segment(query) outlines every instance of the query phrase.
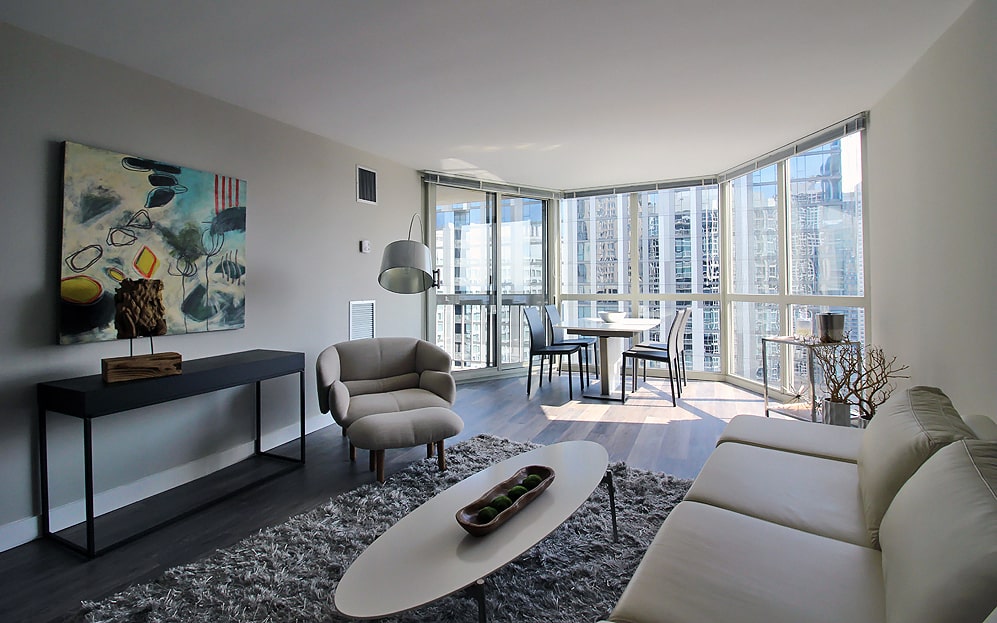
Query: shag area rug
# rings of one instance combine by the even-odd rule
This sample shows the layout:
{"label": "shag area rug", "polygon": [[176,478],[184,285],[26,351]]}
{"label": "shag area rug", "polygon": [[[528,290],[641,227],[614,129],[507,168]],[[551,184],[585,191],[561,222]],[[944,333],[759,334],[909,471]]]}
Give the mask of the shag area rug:
{"label": "shag area rug", "polygon": [[[425,500],[470,475],[504,459],[539,446],[483,435],[456,444],[448,450],[448,470],[439,473],[435,459],[421,460],[389,478],[383,486],[374,482],[340,495],[320,507],[272,527],[194,563],[175,567],[153,582],[136,585],[101,601],[86,602],[74,620],[96,622],[212,622],[325,623],[351,620],[336,611],[333,599],[339,578],[373,540]],[[616,489],[620,542],[613,544],[607,487],[601,485],[570,519],[524,555],[486,579],[488,621],[499,622],[593,622],[607,616],[618,599],[663,520],[684,495],[692,482],[615,463],[611,465]],[[459,592],[431,604],[381,621],[477,621],[477,602]],[[427,561],[426,573],[433,573],[433,561]]]}

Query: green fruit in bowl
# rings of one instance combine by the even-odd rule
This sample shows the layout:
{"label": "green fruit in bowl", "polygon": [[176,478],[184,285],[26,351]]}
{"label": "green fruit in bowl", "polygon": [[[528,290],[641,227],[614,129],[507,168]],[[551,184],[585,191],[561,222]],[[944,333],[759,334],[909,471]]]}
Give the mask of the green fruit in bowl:
{"label": "green fruit in bowl", "polygon": [[477,519],[478,523],[483,524],[488,523],[497,516],[499,511],[495,508],[491,506],[486,506],[480,510],[477,515]]}
{"label": "green fruit in bowl", "polygon": [[542,477],[537,474],[531,474],[524,479],[522,485],[523,486],[528,489],[533,489],[543,481]]}
{"label": "green fruit in bowl", "polygon": [[514,501],[516,500],[528,491],[527,487],[520,485],[518,485],[511,488],[507,494],[510,499]]}
{"label": "green fruit in bowl", "polygon": [[490,506],[494,507],[500,512],[508,508],[512,504],[512,500],[508,496],[504,495],[499,495],[490,502]]}

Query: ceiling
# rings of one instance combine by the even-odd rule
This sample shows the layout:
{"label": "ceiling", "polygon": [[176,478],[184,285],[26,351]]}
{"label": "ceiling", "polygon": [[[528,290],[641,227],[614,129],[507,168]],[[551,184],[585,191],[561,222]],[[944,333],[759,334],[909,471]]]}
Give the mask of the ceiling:
{"label": "ceiling", "polygon": [[166,2],[122,2],[118,0],[0,0],[0,20],[311,132],[418,169],[427,169],[555,189],[571,189],[709,175],[730,168],[868,108],[877,102],[970,4],[971,0],[457,0],[181,0]]}

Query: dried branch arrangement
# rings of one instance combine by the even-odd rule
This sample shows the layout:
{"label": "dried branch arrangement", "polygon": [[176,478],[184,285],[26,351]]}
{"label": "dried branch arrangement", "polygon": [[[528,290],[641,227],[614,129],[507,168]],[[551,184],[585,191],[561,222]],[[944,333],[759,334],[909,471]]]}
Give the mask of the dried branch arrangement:
{"label": "dried branch arrangement", "polygon": [[814,358],[824,377],[828,401],[857,405],[862,418],[868,420],[873,417],[877,408],[887,400],[896,388],[896,379],[910,377],[904,373],[910,366],[897,364],[897,356],[889,358],[880,346],[859,346],[842,348],[820,347],[814,349]]}

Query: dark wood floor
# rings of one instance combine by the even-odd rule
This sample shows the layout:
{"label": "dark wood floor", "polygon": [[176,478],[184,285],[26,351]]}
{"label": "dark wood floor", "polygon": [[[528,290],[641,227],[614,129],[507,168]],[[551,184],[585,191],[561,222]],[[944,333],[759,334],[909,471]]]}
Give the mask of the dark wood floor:
{"label": "dark wood floor", "polygon": [[[170,567],[196,560],[262,529],[317,506],[333,496],[373,480],[364,456],[355,464],[350,463],[346,443],[337,425],[307,435],[307,465],[242,493],[89,561],[48,540],[38,540],[0,554],[0,622],[60,621],[77,610],[82,600],[102,598],[137,582],[152,580]],[[738,413],[762,414],[762,401],[758,395],[720,383],[691,381],[676,409],[671,406],[667,381],[649,382],[623,404],[584,399],[568,400],[566,376],[534,390],[529,400],[525,395],[525,379],[516,378],[459,385],[455,410],[465,421],[464,431],[451,443],[483,433],[546,444],[572,439],[589,439],[605,445],[612,461],[625,461],[632,466],[692,478],[699,472],[727,421]],[[388,475],[425,456],[425,448],[389,451],[385,468]]]}

